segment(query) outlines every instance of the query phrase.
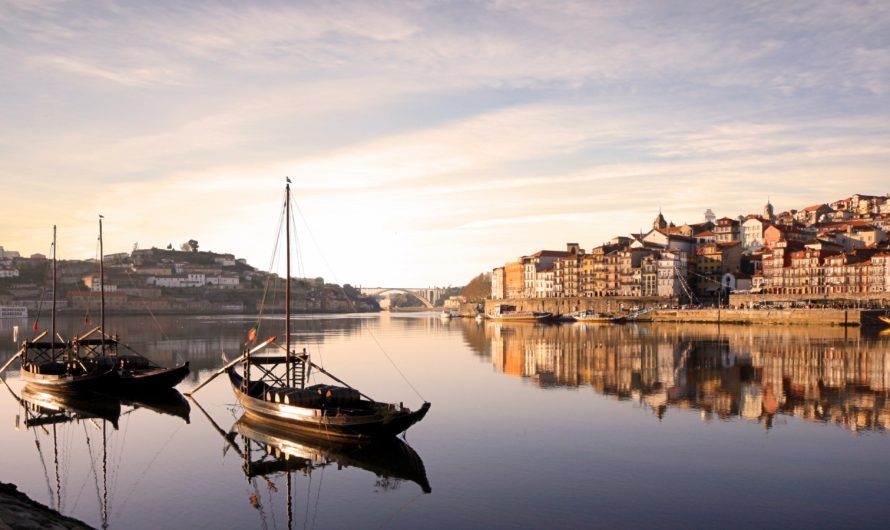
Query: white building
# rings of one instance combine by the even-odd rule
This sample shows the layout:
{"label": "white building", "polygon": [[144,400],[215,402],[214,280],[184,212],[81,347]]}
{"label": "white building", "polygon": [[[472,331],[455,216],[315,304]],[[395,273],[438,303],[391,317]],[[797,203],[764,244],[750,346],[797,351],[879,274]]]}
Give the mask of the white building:
{"label": "white building", "polygon": [[685,293],[683,282],[686,280],[688,273],[688,255],[685,251],[677,250],[661,252],[657,264],[657,295],[661,297],[682,297]]}
{"label": "white building", "polygon": [[236,288],[240,283],[240,278],[234,274],[223,274],[216,276],[206,276],[206,285],[212,285],[221,288]]}
{"label": "white building", "polygon": [[181,275],[166,277],[149,276],[146,280],[147,284],[159,287],[172,288],[186,288],[201,287],[207,284],[205,274],[189,274],[187,275]]}
{"label": "white building", "polygon": [[506,296],[504,291],[505,283],[505,271],[504,267],[500,267],[493,269],[491,279],[492,279],[491,286],[491,299],[502,299]]}
{"label": "white building", "polygon": [[744,249],[750,249],[755,250],[763,246],[763,240],[764,230],[771,224],[758,217],[750,217],[742,223],[741,238],[741,242]]}

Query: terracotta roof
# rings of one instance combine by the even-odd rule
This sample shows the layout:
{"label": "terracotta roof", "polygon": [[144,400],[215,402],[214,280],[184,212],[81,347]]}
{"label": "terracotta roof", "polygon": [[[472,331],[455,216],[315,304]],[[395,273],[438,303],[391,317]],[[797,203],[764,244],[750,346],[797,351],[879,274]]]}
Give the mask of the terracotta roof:
{"label": "terracotta roof", "polygon": [[814,205],[804,208],[802,211],[806,212],[815,211],[827,205],[823,204],[816,204],[818,205]]}
{"label": "terracotta roof", "polygon": [[563,251],[542,250],[536,253],[526,257],[532,258],[539,257],[564,257],[570,255],[571,253]]}
{"label": "terracotta roof", "polygon": [[711,231],[708,230],[706,231],[701,232],[695,235],[699,236],[697,237],[712,237],[716,235]]}

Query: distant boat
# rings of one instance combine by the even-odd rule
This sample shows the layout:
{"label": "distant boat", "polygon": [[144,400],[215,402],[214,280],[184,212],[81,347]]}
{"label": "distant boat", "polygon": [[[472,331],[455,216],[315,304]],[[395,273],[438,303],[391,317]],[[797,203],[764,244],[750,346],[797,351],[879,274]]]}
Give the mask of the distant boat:
{"label": "distant boat", "polygon": [[443,310],[439,317],[445,320],[449,320],[452,318],[459,318],[460,314],[459,311],[452,309]]}
{"label": "distant boat", "polygon": [[[291,196],[289,180],[285,192],[284,218],[286,226],[287,278],[285,292],[285,315],[284,344],[278,344],[273,336],[252,349],[248,349],[237,359],[227,364],[210,378],[227,371],[235,395],[249,416],[276,427],[326,438],[360,440],[397,435],[425,417],[430,407],[430,402],[425,402],[414,412],[401,404],[381,403],[370,398],[311,361],[305,349],[300,353],[292,350],[290,337],[291,275],[290,226]],[[322,373],[338,384],[306,386],[311,370]],[[258,354],[266,348],[275,350],[270,353]],[[242,366],[240,374],[235,367],[239,362]],[[255,331],[251,331],[249,339],[255,339]],[[192,392],[198,391],[209,379]]]}
{"label": "distant boat", "polygon": [[607,313],[601,313],[590,311],[580,311],[574,315],[577,322],[588,323],[601,323],[605,324],[616,323],[624,323],[627,319],[623,316],[618,316]]}
{"label": "distant boat", "polygon": [[517,311],[514,305],[500,304],[495,309],[493,313],[487,315],[487,318],[499,322],[547,322],[556,320],[556,316],[549,312]]}
{"label": "distant boat", "polygon": [[888,325],[890,325],[890,316],[885,315],[881,315],[877,317],[880,321]]}

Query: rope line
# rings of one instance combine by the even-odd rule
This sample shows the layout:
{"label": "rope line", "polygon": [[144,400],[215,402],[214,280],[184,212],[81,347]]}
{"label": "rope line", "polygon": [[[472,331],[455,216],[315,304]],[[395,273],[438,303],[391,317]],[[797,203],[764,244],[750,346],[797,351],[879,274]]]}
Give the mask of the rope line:
{"label": "rope line", "polygon": [[[309,225],[298,204],[294,205],[305,225],[311,239],[322,260],[354,312],[356,311],[355,304],[345,291],[338,277],[324,255]],[[426,400],[406,376],[398,367],[379,341],[371,328],[366,328],[374,343],[387,359],[396,371],[421,400],[426,401]]]}

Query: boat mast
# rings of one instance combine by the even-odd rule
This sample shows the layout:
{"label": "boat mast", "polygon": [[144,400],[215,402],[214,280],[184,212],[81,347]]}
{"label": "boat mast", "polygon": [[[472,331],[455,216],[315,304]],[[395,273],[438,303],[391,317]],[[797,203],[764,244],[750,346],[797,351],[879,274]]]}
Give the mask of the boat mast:
{"label": "boat mast", "polygon": [[53,243],[52,247],[53,251],[53,263],[52,267],[53,271],[52,276],[52,300],[51,323],[51,350],[52,362],[56,361],[55,343],[56,329],[56,307],[57,295],[56,291],[57,275],[57,261],[56,236],[57,228],[55,224],[53,227]]}
{"label": "boat mast", "polygon": [[285,213],[286,235],[286,270],[287,278],[286,282],[285,303],[286,314],[285,323],[285,344],[286,386],[291,387],[292,369],[290,362],[291,351],[290,340],[290,321],[291,299],[291,260],[290,237],[290,180],[287,178],[285,203],[286,209]]}
{"label": "boat mast", "polygon": [[99,218],[99,226],[100,278],[100,328],[101,350],[103,357],[105,354],[105,309],[104,286],[104,252],[103,245],[102,222],[103,217],[100,213]]}

